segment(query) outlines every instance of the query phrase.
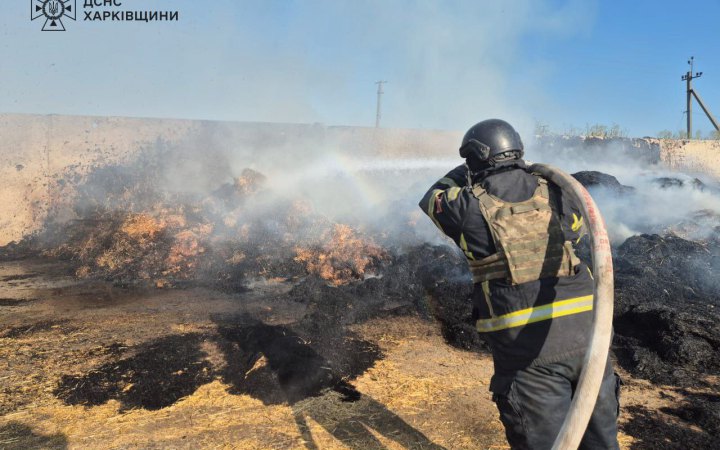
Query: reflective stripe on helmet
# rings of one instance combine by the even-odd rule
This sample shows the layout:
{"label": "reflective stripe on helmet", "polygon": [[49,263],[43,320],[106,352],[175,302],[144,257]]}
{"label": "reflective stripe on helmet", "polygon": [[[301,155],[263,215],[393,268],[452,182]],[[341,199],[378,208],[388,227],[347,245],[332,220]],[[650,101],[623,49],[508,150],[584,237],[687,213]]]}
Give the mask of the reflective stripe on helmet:
{"label": "reflective stripe on helmet", "polygon": [[487,319],[481,319],[476,322],[476,327],[479,332],[492,332],[526,325],[537,322],[551,319],[585,312],[593,310],[593,295],[586,296],[557,301],[552,303],[536,307],[529,308],[518,311]]}

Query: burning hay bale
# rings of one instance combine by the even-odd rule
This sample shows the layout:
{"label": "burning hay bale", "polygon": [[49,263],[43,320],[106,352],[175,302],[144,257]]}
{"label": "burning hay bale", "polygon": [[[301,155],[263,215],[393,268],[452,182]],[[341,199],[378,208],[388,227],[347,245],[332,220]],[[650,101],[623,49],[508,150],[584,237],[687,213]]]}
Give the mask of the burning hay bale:
{"label": "burning hay bale", "polygon": [[[100,223],[91,232],[81,237],[81,241],[74,246],[70,245],[65,246],[67,252],[77,252],[68,256],[79,261],[83,264],[76,272],[77,276],[88,277],[103,272],[109,276],[119,277],[121,271],[125,271],[134,266],[143,265],[146,259],[152,258],[152,253],[166,228],[164,224],[152,217],[144,214],[131,214],[115,222]],[[138,279],[149,279],[151,274],[138,269]],[[109,225],[109,230],[102,225]],[[103,240],[108,245],[102,245]]]}
{"label": "burning hay bale", "polygon": [[[222,223],[223,218],[203,196],[167,192],[162,186],[166,177],[163,162],[171,159],[161,150],[141,152],[137,161],[90,168],[69,167],[62,178],[58,179],[53,188],[55,201],[44,226],[40,232],[11,247],[13,256],[41,256],[69,260],[76,263],[76,276],[83,278],[103,278],[122,284],[144,283],[161,287],[168,287],[187,281],[197,281],[214,261],[209,257],[211,240],[218,238],[216,223]],[[245,193],[258,192],[264,178],[260,173],[245,170],[233,185],[234,189]],[[241,202],[239,193],[233,200],[236,209]],[[23,255],[18,254],[18,249],[26,250]],[[218,208],[225,212],[228,207]]]}
{"label": "burning hay bale", "polygon": [[234,185],[235,191],[243,195],[253,194],[259,191],[264,184],[267,178],[263,174],[248,168],[247,168],[242,171],[240,176],[234,179]]}
{"label": "burning hay bale", "polygon": [[198,260],[205,251],[203,242],[209,237],[212,232],[213,228],[212,224],[205,223],[189,229],[185,229],[176,234],[173,239],[173,244],[166,259],[165,269],[162,274],[172,276],[179,274],[185,274],[192,273],[198,266]]}
{"label": "burning hay bale", "polygon": [[169,280],[193,280],[206,248],[206,243],[213,229],[211,224],[204,222],[191,223],[187,216],[177,211],[163,210],[156,215],[149,213],[138,214],[115,212],[105,214],[94,220],[77,221],[75,230],[63,244],[41,251],[43,256],[72,260],[79,264],[75,274],[82,279],[91,277],[109,279],[121,284],[152,283],[159,287],[166,287],[171,284]]}
{"label": "burning hay bale", "polygon": [[[312,274],[338,286],[372,276],[379,264],[388,259],[387,251],[349,225],[337,224],[317,213],[306,199],[296,197],[268,199],[265,174],[245,168],[239,176],[215,189],[197,193],[173,191],[168,185],[169,169],[162,163],[174,160],[161,150],[142,152],[137,161],[103,166],[92,169],[73,167],[55,185],[56,201],[42,231],[20,243],[7,247],[6,257],[41,256],[76,262],[75,274],[81,278],[101,278],[125,285],[142,284],[163,288],[200,284],[242,290],[242,284],[256,278],[283,279]],[[60,214],[60,210],[73,212],[70,218]]]}
{"label": "burning hay bale", "polygon": [[252,169],[246,168],[241,173],[239,177],[234,178],[233,183],[226,183],[212,192],[212,196],[222,200],[229,205],[236,206],[242,203],[244,198],[257,193],[263,188],[267,178],[262,174]]}
{"label": "burning hay bale", "polygon": [[389,259],[386,251],[377,245],[370,239],[361,240],[349,225],[336,224],[331,231],[325,233],[325,243],[319,248],[309,248],[297,247],[295,261],[304,264],[308,273],[317,275],[321,278],[335,285],[341,285],[373,275],[372,269],[376,267],[381,261]]}

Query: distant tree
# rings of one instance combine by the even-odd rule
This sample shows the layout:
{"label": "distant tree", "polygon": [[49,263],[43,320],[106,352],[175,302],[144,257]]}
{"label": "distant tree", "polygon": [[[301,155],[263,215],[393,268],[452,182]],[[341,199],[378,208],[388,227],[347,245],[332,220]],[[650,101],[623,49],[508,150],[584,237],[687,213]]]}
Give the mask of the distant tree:
{"label": "distant tree", "polygon": [[661,139],[674,139],[677,137],[669,130],[663,130],[657,133],[657,137]]}
{"label": "distant tree", "polygon": [[608,126],[603,124],[596,124],[592,125],[586,124],[586,127],[584,135],[587,137],[612,138],[616,138],[627,137],[627,131],[619,126],[618,124],[613,124],[612,126]]}
{"label": "distant tree", "polygon": [[609,137],[627,137],[628,134],[626,129],[622,129],[618,124],[614,123],[610,128],[609,133]]}
{"label": "distant tree", "polygon": [[570,125],[566,130],[563,135],[570,136],[579,136],[583,134],[581,130],[578,128],[572,125]]}
{"label": "distant tree", "polygon": [[[627,130],[621,127],[619,124],[614,123],[610,126],[602,124],[586,124],[584,129],[571,125],[566,128],[562,135],[567,136],[576,136],[602,138],[624,138],[628,136]],[[556,135],[557,133],[550,129],[548,125],[538,121],[535,124],[535,135],[539,136]]]}
{"label": "distant tree", "polygon": [[709,139],[716,140],[720,140],[720,130],[713,130],[709,133],[708,138]]}
{"label": "distant tree", "polygon": [[607,137],[608,131],[607,126],[599,124],[595,124],[591,126],[586,123],[585,137],[598,137],[602,138]]}

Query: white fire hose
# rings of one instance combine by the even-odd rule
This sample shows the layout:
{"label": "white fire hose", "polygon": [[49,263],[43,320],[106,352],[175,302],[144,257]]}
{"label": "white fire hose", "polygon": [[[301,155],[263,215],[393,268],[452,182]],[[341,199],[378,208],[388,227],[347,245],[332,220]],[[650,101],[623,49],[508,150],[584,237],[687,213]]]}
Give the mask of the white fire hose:
{"label": "white fire hose", "polygon": [[594,313],[589,346],[586,352],[583,366],[575,394],[566,417],[553,446],[553,450],[574,450],[578,448],[588,424],[596,402],[606,366],[612,332],[613,306],[613,268],[610,244],[604,222],[596,205],[586,189],[570,175],[552,166],[543,164],[531,164],[530,170],[553,182],[561,188],[564,195],[570,195],[580,209],[590,240],[594,280]]}

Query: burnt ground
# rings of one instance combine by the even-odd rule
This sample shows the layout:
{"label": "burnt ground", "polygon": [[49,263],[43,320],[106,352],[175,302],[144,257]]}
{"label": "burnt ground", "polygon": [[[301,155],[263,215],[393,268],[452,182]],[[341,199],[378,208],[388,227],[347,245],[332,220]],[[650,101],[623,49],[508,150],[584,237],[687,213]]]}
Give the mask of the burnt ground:
{"label": "burnt ground", "polygon": [[[341,448],[436,448],[503,448],[504,438],[487,387],[493,367],[470,323],[464,322],[466,303],[457,300],[467,293],[467,278],[453,250],[430,246],[410,251],[392,265],[393,275],[335,288],[312,276],[298,282],[259,282],[243,292],[231,293],[201,288],[166,290],[123,288],[108,283],[73,280],[68,264],[36,260],[2,263],[0,274],[10,280],[0,285],[0,295],[19,302],[2,308],[0,322],[3,385],[0,397],[0,448],[189,448],[222,446],[231,443],[238,448]],[[618,340],[615,347],[624,381],[621,443],[624,448],[708,448],[718,435],[718,391],[713,366],[685,364],[685,376],[667,370],[677,361],[685,361],[677,351],[664,353],[649,344],[649,337],[632,335],[622,320],[616,325]],[[679,343],[672,349],[683,348],[683,338],[698,338],[685,327],[667,331],[639,320],[634,326],[649,324]],[[639,308],[619,298],[619,318]],[[659,361],[654,369],[641,359],[643,347]],[[625,344],[636,353],[622,353]]]}
{"label": "burnt ground", "polygon": [[[69,281],[67,264],[29,260],[2,264],[0,272],[9,276],[37,271],[41,276],[26,278],[22,286],[0,285],[7,298],[34,298],[32,302],[4,307],[0,322],[2,392],[0,398],[0,448],[192,448],[230,445],[240,448],[396,448],[475,448],[503,444],[500,424],[490,412],[492,406],[485,386],[491,365],[488,359],[448,347],[432,323],[410,312],[410,305],[390,301],[370,313],[353,291],[358,287],[334,288],[311,277],[301,283],[277,282],[259,283],[246,292],[232,294],[200,288],[180,290],[143,290],[118,287],[109,283]],[[478,413],[470,416],[457,415],[458,404]]]}
{"label": "burnt ground", "polygon": [[[656,383],[669,384],[682,388],[704,386],[706,377],[720,374],[720,356],[716,350],[720,345],[720,278],[720,234],[719,217],[710,210],[702,210],[666,229],[664,234],[643,234],[630,237],[612,250],[615,279],[615,305],[614,318],[615,336],[613,348],[621,365],[636,376]],[[579,172],[572,175],[589,189],[600,186],[613,192],[618,196],[634,196],[634,188],[622,185],[612,176],[598,172]],[[704,185],[699,179],[662,177],[652,181],[665,189],[676,189],[688,183],[695,190],[717,189]],[[720,424],[716,402],[698,402],[700,409],[707,408],[714,411],[715,421],[704,428],[715,432]],[[682,237],[697,229],[707,230],[703,239],[691,240]],[[589,253],[585,247],[584,256],[587,261]]]}

